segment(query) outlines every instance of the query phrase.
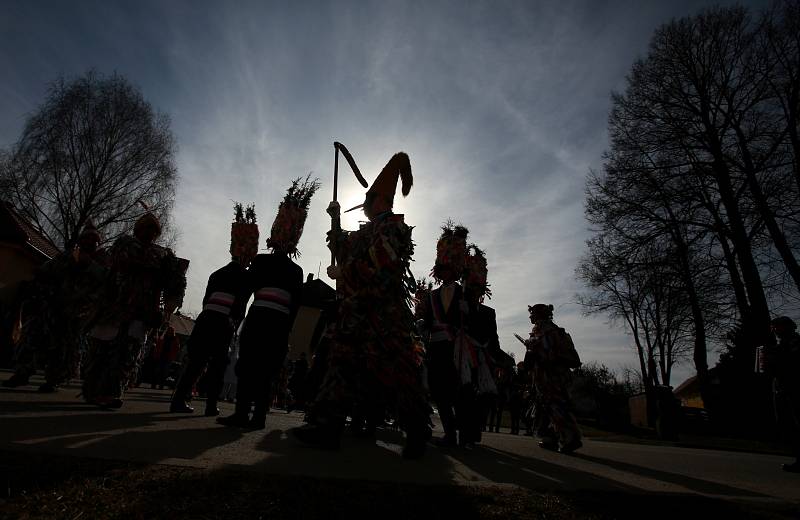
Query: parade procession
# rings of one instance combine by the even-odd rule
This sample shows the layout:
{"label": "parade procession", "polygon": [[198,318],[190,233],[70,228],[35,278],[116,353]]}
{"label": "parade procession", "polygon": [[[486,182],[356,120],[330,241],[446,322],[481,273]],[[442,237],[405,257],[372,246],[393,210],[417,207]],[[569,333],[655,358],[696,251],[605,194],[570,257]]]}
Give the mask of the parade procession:
{"label": "parade procession", "polygon": [[[169,406],[170,413],[191,414],[199,383],[205,398],[203,414],[230,428],[264,430],[279,393],[301,403],[306,423],[291,432],[300,443],[324,449],[339,449],[342,434],[374,437],[377,429],[391,426],[405,432],[404,458],[422,458],[430,441],[440,448],[470,449],[480,442],[501,385],[499,375],[517,371],[513,358],[500,348],[495,311],[484,303],[490,296],[487,253],[468,241],[468,229],[446,215],[430,275],[434,282],[415,278],[411,271],[414,251],[413,226],[393,210],[398,182],[403,196],[409,196],[414,182],[410,156],[396,152],[369,185],[347,147],[335,142],[334,200],[326,207],[332,223],[326,241],[332,257],[326,272],[336,285],[326,316],[310,326],[322,329],[308,346],[311,364],[300,374],[292,370],[292,390],[286,387],[291,337],[303,298],[304,272],[296,262],[305,221],[322,182],[309,176],[292,180],[265,241],[268,253],[259,253],[261,238],[254,205],[235,204],[230,231],[230,262],[209,275],[201,310],[190,333]],[[131,233],[122,235],[104,250],[101,237],[89,218],[72,250],[49,261],[38,270],[20,310],[19,341],[14,355],[15,371],[2,385],[8,389],[28,385],[38,369],[46,376],[38,392],[55,392],[71,380],[82,380],[80,398],[107,411],[124,407],[126,390],[140,384],[147,359],[165,358],[175,335],[170,321],[183,302],[189,262],[157,242],[163,228],[156,215],[144,205]],[[568,396],[570,369],[581,365],[568,334],[537,309],[553,307],[539,303],[529,308],[534,328],[525,344],[528,353],[515,380],[532,402],[539,403],[529,421],[541,438],[541,448],[569,453],[582,446]],[[368,188],[362,203],[346,211],[361,210],[366,219],[357,230],[341,229],[341,209],[337,198],[340,154],[360,184]],[[229,364],[235,376],[235,412],[221,417],[219,404]],[[434,435],[432,417],[435,408],[442,426],[442,435]]]}

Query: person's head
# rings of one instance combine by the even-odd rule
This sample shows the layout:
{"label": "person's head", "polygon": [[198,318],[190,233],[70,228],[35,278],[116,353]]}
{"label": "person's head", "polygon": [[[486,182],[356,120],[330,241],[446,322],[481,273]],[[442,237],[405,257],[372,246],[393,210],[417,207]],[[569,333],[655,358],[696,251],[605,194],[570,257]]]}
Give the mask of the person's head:
{"label": "person's head", "polygon": [[293,181],[278,209],[278,213],[273,223],[270,236],[267,240],[267,245],[273,252],[297,258],[299,254],[297,247],[301,238],[311,199],[320,186],[318,179],[311,180],[308,175],[305,179],[298,178]]}
{"label": "person's head", "polygon": [[134,226],[134,236],[141,242],[148,244],[152,243],[161,235],[161,224],[157,217],[149,211],[138,218]]}
{"label": "person's head", "polygon": [[531,323],[535,325],[550,322],[552,322],[554,309],[553,305],[547,304],[537,304],[528,307]]}
{"label": "person's head", "polygon": [[795,322],[790,318],[786,316],[781,316],[776,318],[771,321],[771,328],[774,334],[779,338],[785,337],[795,331],[797,327]]}
{"label": "person's head", "polygon": [[78,263],[84,265],[89,263],[93,255],[95,255],[101,241],[101,236],[98,230],[96,229],[91,220],[87,220],[85,225],[79,236],[76,244],[78,249],[78,255],[77,259]]}
{"label": "person's head", "polygon": [[235,214],[234,221],[231,225],[231,241],[229,250],[232,261],[236,262],[246,267],[251,263],[252,259],[256,256],[258,251],[259,229],[256,221],[256,217],[254,205],[250,205],[245,209],[238,201],[234,206]]}
{"label": "person's head", "polygon": [[462,277],[462,282],[467,300],[471,303],[482,302],[486,296],[491,297],[491,293],[487,279],[488,275],[487,261],[484,252],[473,243],[468,248],[468,253],[466,257],[465,266]]}
{"label": "person's head", "polygon": [[408,155],[403,152],[397,152],[388,162],[376,178],[365,195],[365,200],[362,204],[349,209],[346,212],[361,208],[365,216],[371,221],[380,215],[392,210],[398,179],[402,180],[402,195],[407,197],[413,184],[413,177]]}
{"label": "person's head", "polygon": [[431,275],[439,282],[445,284],[455,282],[461,278],[467,258],[467,241],[468,232],[467,228],[460,225],[456,225],[449,219],[442,227],[442,232],[437,243],[437,254],[435,263]]}

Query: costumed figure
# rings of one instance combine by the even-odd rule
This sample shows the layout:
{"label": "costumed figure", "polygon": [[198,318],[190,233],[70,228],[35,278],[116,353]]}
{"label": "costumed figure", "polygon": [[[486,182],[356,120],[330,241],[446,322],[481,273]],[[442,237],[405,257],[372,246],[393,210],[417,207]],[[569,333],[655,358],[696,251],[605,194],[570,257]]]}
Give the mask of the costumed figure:
{"label": "costumed figure", "polygon": [[[398,178],[402,178],[402,194],[409,194],[413,180],[408,156],[400,151],[391,158],[367,192],[365,202],[358,206],[369,220],[356,231],[343,231],[335,225],[329,235],[329,245],[338,264],[329,268],[328,275],[336,279],[339,302],[338,315],[326,333],[329,349],[326,372],[319,390],[309,410],[313,423],[292,431],[300,441],[328,448],[338,448],[345,418],[357,406],[370,422],[383,421],[377,415],[389,411],[396,413],[397,423],[407,436],[402,457],[417,458],[423,455],[430,432],[430,408],[425,398],[414,353],[413,320],[410,304],[414,289],[414,279],[409,270],[413,251],[412,228],[404,222],[404,216],[392,212]],[[334,200],[328,208],[334,222],[338,222],[339,206]]]}
{"label": "costumed figure", "polygon": [[124,235],[117,239],[109,251],[108,259],[110,271],[97,321],[90,333],[90,349],[82,391],[85,400],[103,407],[118,408],[123,405],[123,395],[130,383],[134,382],[148,335],[169,322],[170,317],[182,303],[186,285],[186,271],[190,261],[176,257],[172,250],[154,243],[161,232],[161,224],[155,215],[148,211],[134,225],[133,235]]}
{"label": "costumed figure", "polygon": [[303,281],[303,270],[292,259],[299,256],[298,246],[312,196],[319,187],[319,182],[308,178],[294,180],[279,208],[266,245],[273,253],[256,255],[249,268],[249,291],[254,293],[254,299],[249,309],[239,336],[239,355],[235,368],[237,379],[235,414],[217,419],[220,424],[258,429],[264,429],[271,399],[271,390],[281,373],[288,350],[288,339],[300,303]]}
{"label": "costumed figure", "polygon": [[[467,229],[448,221],[442,228],[442,233],[437,243],[437,258],[431,274],[440,286],[430,291],[428,299],[422,310],[424,328],[427,332],[426,358],[430,395],[438,410],[444,431],[444,436],[436,441],[440,446],[454,446],[458,443],[459,416],[463,418],[468,415],[462,408],[460,399],[463,384],[470,384],[472,370],[475,365],[474,351],[464,331],[465,317],[469,310],[461,286],[457,281],[462,277],[467,257]],[[463,442],[469,439],[465,436]]]}
{"label": "costumed figure", "polygon": [[188,343],[188,364],[175,389],[170,407],[171,412],[191,413],[194,409],[188,404],[191,400],[192,389],[206,369],[206,399],[205,416],[219,416],[217,401],[222,389],[225,373],[229,360],[228,353],[233,335],[244,317],[246,306],[251,294],[247,268],[258,252],[259,231],[254,206],[249,206],[245,209],[237,202],[234,207],[234,221],[231,225],[230,262],[210,275],[203,301],[203,309],[197,318]]}
{"label": "costumed figure", "polygon": [[15,374],[2,384],[6,387],[15,387],[28,384],[29,379],[36,371],[37,367],[44,369],[45,383],[38,388],[42,392],[52,392],[75,376],[80,364],[80,351],[86,329],[96,310],[96,305],[105,277],[105,269],[93,259],[102,237],[92,223],[88,221],[80,234],[76,245],[71,251],[62,253],[40,267],[37,271],[29,293],[23,304],[21,338],[15,357]]}
{"label": "costumed figure", "polygon": [[463,290],[468,307],[465,326],[467,336],[474,348],[472,352],[474,357],[470,383],[463,385],[461,390],[464,411],[465,415],[462,419],[461,442],[467,445],[481,441],[481,432],[486,422],[490,406],[497,399],[498,391],[494,375],[495,366],[500,365],[507,356],[500,350],[495,311],[482,303],[486,297],[492,298],[487,280],[488,271],[485,253],[472,243],[469,247],[462,279]]}
{"label": "costumed figure", "polygon": [[771,324],[773,332],[779,341],[777,345],[767,347],[766,356],[766,369],[768,374],[772,376],[774,404],[777,421],[781,432],[790,443],[795,455],[795,462],[782,465],[785,471],[796,473],[800,472],[800,380],[797,375],[800,370],[800,335],[796,330],[796,323],[785,315],[772,320]]}
{"label": "costumed figure", "polygon": [[533,327],[529,339],[524,341],[527,351],[524,364],[532,371],[536,403],[534,422],[536,433],[542,440],[538,443],[542,448],[559,451],[563,453],[571,453],[582,446],[580,431],[572,411],[572,405],[568,390],[572,377],[571,369],[579,367],[581,363],[570,336],[565,330],[553,323],[553,305],[537,304],[529,307],[530,317]]}

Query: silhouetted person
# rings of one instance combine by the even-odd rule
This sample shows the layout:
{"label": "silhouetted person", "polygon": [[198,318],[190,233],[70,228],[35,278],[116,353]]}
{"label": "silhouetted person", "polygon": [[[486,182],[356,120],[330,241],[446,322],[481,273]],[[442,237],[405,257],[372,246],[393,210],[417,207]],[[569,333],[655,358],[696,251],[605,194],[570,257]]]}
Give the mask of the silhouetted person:
{"label": "silhouetted person", "polygon": [[266,246],[273,252],[256,256],[250,265],[249,279],[254,297],[241,331],[239,357],[236,365],[237,383],[236,405],[234,415],[216,419],[219,424],[263,430],[272,399],[272,392],[281,375],[288,350],[288,337],[299,307],[303,281],[303,270],[292,259],[299,254],[297,246],[301,237],[311,198],[319,186],[318,182],[298,179],[293,182],[280,205]]}
{"label": "silhouetted person", "polygon": [[171,250],[154,243],[161,232],[161,224],[155,215],[147,211],[134,225],[133,236],[124,235],[117,239],[109,251],[110,286],[100,303],[100,316],[90,335],[90,351],[82,388],[82,395],[86,401],[103,407],[118,408],[123,405],[123,394],[137,374],[140,357],[149,331],[157,329],[182,305],[186,284],[185,272],[188,267],[188,261],[177,258]]}
{"label": "silhouetted person", "polygon": [[779,341],[778,345],[767,347],[766,369],[773,379],[773,391],[776,416],[780,428],[791,444],[795,452],[795,461],[791,464],[784,464],[783,469],[789,472],[800,473],[800,375],[800,336],[797,332],[795,322],[786,316],[781,316],[771,321],[772,330]]}
{"label": "silhouetted person", "polygon": [[180,348],[180,341],[176,335],[173,327],[168,326],[163,336],[156,341],[154,372],[151,388],[157,387],[162,390],[169,375],[171,365],[177,358]]}
{"label": "silhouetted person", "polygon": [[[430,409],[422,389],[412,341],[413,316],[406,302],[411,296],[408,272],[413,252],[412,229],[405,223],[403,215],[393,214],[392,209],[398,178],[402,176],[403,195],[409,192],[412,180],[410,164],[407,154],[399,153],[393,156],[372,184],[361,207],[369,220],[356,231],[345,231],[334,227],[329,236],[329,244],[338,264],[329,268],[329,275],[336,280],[340,301],[337,315],[327,333],[328,339],[327,368],[318,393],[310,407],[309,418],[315,422],[292,431],[298,439],[309,444],[330,448],[338,448],[346,416],[353,412],[354,403],[371,413],[383,409],[397,410],[398,423],[407,435],[403,455],[406,459],[422,457],[430,432]],[[333,201],[327,208],[333,219],[339,218],[339,204]]]}
{"label": "silhouetted person", "polygon": [[428,381],[431,397],[437,408],[444,431],[444,436],[435,441],[440,446],[456,446],[458,442],[459,419],[456,412],[461,410],[463,419],[464,409],[461,405],[466,396],[460,371],[454,359],[457,338],[464,333],[465,315],[468,310],[462,287],[458,282],[462,276],[467,256],[467,246],[466,241],[468,230],[462,226],[456,226],[449,222],[442,227],[442,232],[437,242],[437,255],[432,275],[440,285],[429,293],[429,298],[421,311],[428,337],[426,353],[427,357]]}
{"label": "silhouetted person", "polygon": [[572,411],[572,405],[568,390],[572,377],[571,369],[580,366],[580,360],[569,335],[552,321],[553,305],[537,304],[529,307],[530,317],[533,327],[530,337],[525,343],[527,348],[526,361],[533,373],[533,382],[536,395],[536,409],[535,422],[536,432],[541,440],[539,444],[542,448],[559,451],[563,453],[571,453],[582,446],[580,431]]}
{"label": "silhouetted person", "polygon": [[205,416],[219,416],[217,403],[223,384],[226,369],[229,362],[228,353],[233,335],[243,319],[248,299],[252,293],[247,267],[258,250],[259,229],[257,225],[254,207],[249,207],[244,212],[240,204],[235,205],[235,220],[231,226],[230,262],[210,275],[203,300],[203,309],[197,319],[188,342],[188,363],[175,389],[170,407],[170,412],[191,413],[194,409],[188,404],[192,399],[192,389],[206,369],[206,401]]}
{"label": "silhouetted person", "polygon": [[23,324],[21,329],[20,340],[15,355],[15,375],[2,383],[6,388],[26,385],[37,368],[43,369],[46,382],[39,387],[39,392],[54,392],[61,385],[76,375],[80,361],[80,345],[90,320],[94,315],[106,275],[106,269],[95,259],[101,238],[99,233],[90,220],[81,232],[76,247],[71,251],[62,253],[38,268],[33,281],[28,285],[29,291],[22,307]]}

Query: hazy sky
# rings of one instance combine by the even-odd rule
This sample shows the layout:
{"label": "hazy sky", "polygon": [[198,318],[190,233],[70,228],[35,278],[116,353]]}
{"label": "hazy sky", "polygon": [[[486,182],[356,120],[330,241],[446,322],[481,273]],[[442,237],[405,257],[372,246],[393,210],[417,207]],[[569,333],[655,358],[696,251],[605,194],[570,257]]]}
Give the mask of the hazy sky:
{"label": "hazy sky", "polygon": [[[599,318],[583,318],[573,300],[581,287],[573,272],[588,234],[583,214],[584,182],[589,168],[601,169],[611,90],[621,90],[633,61],[645,53],[653,30],[670,19],[693,14],[717,2],[689,1],[350,2],[0,1],[0,147],[9,147],[19,136],[26,119],[42,101],[48,84],[60,76],[73,77],[93,68],[104,75],[116,71],[138,86],[154,107],[170,116],[178,146],[177,165],[180,177],[174,219],[181,233],[176,253],[191,260],[184,311],[198,312],[208,275],[227,262],[233,200],[256,204],[263,239],[267,236],[279,202],[292,178],[313,172],[323,183],[313,202],[300,246],[303,271],[324,274],[329,258],[324,239],[330,223],[324,210],[332,194],[333,140],[345,143],[370,183],[393,153],[403,150],[410,155],[415,185],[406,200],[398,192],[395,209],[414,229],[416,248],[412,269],[417,276],[429,275],[441,223],[450,218],[470,228],[470,239],[487,252],[493,299],[485,302],[497,310],[501,347],[522,356],[522,347],[512,335],[529,331],[527,304],[553,303],[557,322],[571,332],[584,361],[599,360],[612,368],[637,365],[631,339]],[[364,191],[345,167],[340,172],[339,200],[345,208],[362,202]],[[343,217],[343,227],[353,230],[364,215],[355,211]],[[674,385],[692,372],[690,364],[675,370]]]}

